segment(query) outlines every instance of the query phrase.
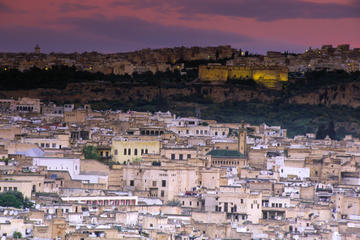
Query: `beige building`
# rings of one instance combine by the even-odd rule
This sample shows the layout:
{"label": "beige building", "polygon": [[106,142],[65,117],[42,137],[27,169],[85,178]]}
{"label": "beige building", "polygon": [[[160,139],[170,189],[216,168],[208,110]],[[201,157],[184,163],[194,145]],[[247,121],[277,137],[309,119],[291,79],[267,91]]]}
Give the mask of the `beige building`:
{"label": "beige building", "polygon": [[126,183],[126,189],[142,192],[144,192],[150,197],[156,197],[162,200],[167,201],[176,200],[177,196],[188,191],[192,191],[193,188],[199,185],[198,182],[198,172],[196,168],[192,167],[172,167],[168,166],[164,167],[160,166],[154,167],[147,167],[139,165],[128,165],[123,168],[123,177]]}
{"label": "beige building", "polygon": [[[205,198],[205,210],[220,212],[225,212],[228,219],[235,222],[239,222],[250,221],[253,223],[259,223],[259,221],[262,217],[262,192],[250,192],[250,190],[245,188],[241,186],[237,187],[233,186],[221,186],[219,193],[216,195],[207,195]],[[207,200],[211,203],[206,203]]]}
{"label": "beige building", "polygon": [[45,136],[47,137],[41,136],[30,136],[23,139],[24,144],[25,143],[29,143],[34,144],[43,149],[54,149],[69,148],[70,146],[70,138],[69,134],[56,134],[52,136]]}
{"label": "beige building", "polygon": [[120,163],[129,162],[141,157],[146,154],[160,154],[160,139],[156,137],[154,138],[147,138],[136,137],[132,138],[128,137],[121,137],[119,138],[113,138],[112,143],[111,153],[113,160]]}
{"label": "beige building", "polygon": [[22,193],[24,197],[31,198],[33,183],[30,181],[22,180],[24,181],[18,180],[0,180],[0,191],[1,193],[9,191],[17,191]]}
{"label": "beige building", "polygon": [[26,197],[31,198],[31,194],[34,192],[43,192],[45,184],[44,185],[45,180],[45,176],[44,175],[32,174],[13,174],[11,175],[2,175],[0,179],[0,188],[1,186],[0,192],[13,191],[18,191],[23,193],[24,197]]}
{"label": "beige building", "polygon": [[86,122],[87,112],[84,110],[74,110],[70,112],[65,111],[64,114],[64,122],[77,123],[82,123]]}

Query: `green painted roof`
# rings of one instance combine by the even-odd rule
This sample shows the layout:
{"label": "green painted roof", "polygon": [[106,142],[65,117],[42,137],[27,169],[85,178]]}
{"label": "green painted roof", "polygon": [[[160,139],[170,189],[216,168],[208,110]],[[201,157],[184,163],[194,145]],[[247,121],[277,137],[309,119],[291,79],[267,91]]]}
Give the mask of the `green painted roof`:
{"label": "green painted roof", "polygon": [[213,150],[207,153],[207,155],[211,155],[213,157],[232,157],[245,158],[245,156],[238,151],[234,150],[226,150],[216,149],[218,150]]}

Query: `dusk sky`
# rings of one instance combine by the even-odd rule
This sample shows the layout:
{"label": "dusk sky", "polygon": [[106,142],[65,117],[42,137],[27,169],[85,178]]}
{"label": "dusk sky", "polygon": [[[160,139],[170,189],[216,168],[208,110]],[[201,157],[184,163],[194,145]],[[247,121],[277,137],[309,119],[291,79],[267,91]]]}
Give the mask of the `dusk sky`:
{"label": "dusk sky", "polygon": [[59,1],[45,0],[0,0],[0,52],[32,52],[36,43],[40,45],[42,52],[71,52],[96,51],[105,53],[130,51],[145,48],[156,48],[182,46],[212,46],[228,44],[236,48],[242,48],[254,53],[263,53],[269,50],[303,52],[308,46],[319,47],[324,44],[336,44],[349,43],[353,47],[360,47],[360,0],[63,0]]}

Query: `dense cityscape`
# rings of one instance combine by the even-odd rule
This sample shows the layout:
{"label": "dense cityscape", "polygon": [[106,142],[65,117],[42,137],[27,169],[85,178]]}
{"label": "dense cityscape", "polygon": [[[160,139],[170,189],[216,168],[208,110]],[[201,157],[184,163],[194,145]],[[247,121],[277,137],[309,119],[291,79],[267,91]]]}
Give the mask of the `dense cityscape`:
{"label": "dense cityscape", "polygon": [[229,240],[360,240],[360,30],[360,5],[358,0],[184,0],[178,1],[156,0],[64,0],[60,1],[36,0],[0,1],[0,240],[24,239],[29,240]]}
{"label": "dense cityscape", "polygon": [[334,141],[334,127],[329,126],[321,140],[315,133],[287,138],[287,131],[280,126],[254,125],[243,123],[223,123],[191,117],[177,116],[169,112],[92,111],[90,104],[75,108],[73,104],[59,105],[42,103],[38,98],[1,99],[2,110],[0,131],[1,143],[1,192],[0,199],[2,220],[1,233],[7,236],[19,235],[25,238],[44,239],[213,239],[299,239],[353,239],[358,236],[359,196],[359,184],[360,140],[349,135],[342,139]]}

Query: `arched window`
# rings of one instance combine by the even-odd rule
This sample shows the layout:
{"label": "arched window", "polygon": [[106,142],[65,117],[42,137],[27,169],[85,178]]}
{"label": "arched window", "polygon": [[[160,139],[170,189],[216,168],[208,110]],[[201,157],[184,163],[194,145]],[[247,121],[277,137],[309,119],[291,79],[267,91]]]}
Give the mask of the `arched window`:
{"label": "arched window", "polygon": [[137,155],[138,151],[137,149],[134,149],[134,155]]}

